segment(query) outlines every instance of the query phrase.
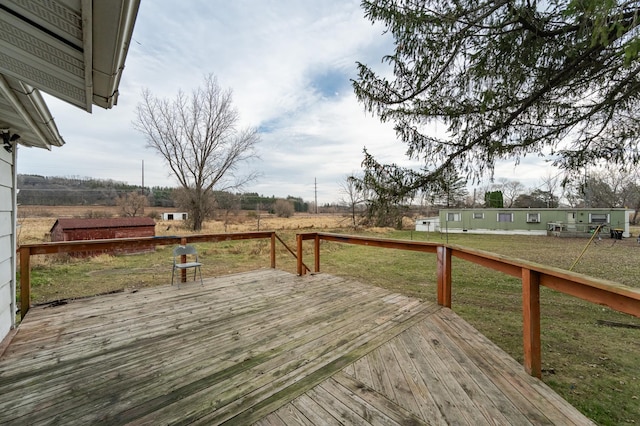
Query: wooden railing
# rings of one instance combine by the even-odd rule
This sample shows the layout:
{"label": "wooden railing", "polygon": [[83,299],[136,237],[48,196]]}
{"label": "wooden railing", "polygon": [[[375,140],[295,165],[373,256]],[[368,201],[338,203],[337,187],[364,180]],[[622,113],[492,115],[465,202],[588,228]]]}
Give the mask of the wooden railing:
{"label": "wooden railing", "polygon": [[598,279],[560,269],[482,251],[454,245],[425,242],[395,240],[325,233],[306,233],[297,235],[297,272],[301,275],[307,271],[303,266],[303,240],[314,240],[314,272],[320,272],[320,240],[343,243],[423,252],[436,254],[437,270],[437,304],[451,308],[452,264],[452,256],[522,279],[522,296],[524,367],[529,374],[541,378],[540,297],[540,286],[544,286],[569,295],[594,303],[607,306],[618,311],[640,317],[640,289],[621,285],[611,281]]}
{"label": "wooden railing", "polygon": [[[229,233],[221,234],[202,234],[183,236],[172,236],[94,240],[71,241],[21,245],[18,249],[20,264],[20,294],[21,318],[25,315],[30,307],[31,279],[30,275],[31,268],[30,261],[31,255],[56,254],[78,252],[114,251],[148,247],[160,245],[183,245],[191,243],[217,242],[224,241],[252,239],[270,239],[270,260],[271,268],[276,268],[276,240],[280,241],[295,257],[295,253],[272,230],[262,232]],[[186,281],[186,271],[182,270],[182,281]],[[302,265],[307,270],[306,265]]]}

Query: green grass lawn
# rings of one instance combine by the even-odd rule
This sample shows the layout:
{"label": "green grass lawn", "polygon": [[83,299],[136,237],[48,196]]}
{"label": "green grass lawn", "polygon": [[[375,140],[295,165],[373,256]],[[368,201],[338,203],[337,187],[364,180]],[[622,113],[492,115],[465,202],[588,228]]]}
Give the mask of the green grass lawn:
{"label": "green grass lawn", "polygon": [[[586,415],[600,424],[640,424],[640,329],[600,325],[602,320],[620,324],[640,325],[640,319],[543,288],[541,293],[543,380]],[[491,236],[487,235],[422,233],[406,231],[396,231],[374,235],[387,238],[444,242],[480,249],[568,270],[584,250],[584,254],[573,271],[639,287],[640,246],[632,239],[620,241],[604,239],[586,247],[588,240],[530,236]],[[122,289],[169,284],[171,275],[171,247],[159,246],[154,253],[122,256],[103,256],[93,259],[75,259],[68,257],[49,257],[35,261],[32,270],[32,294],[34,303],[99,294]],[[522,362],[522,325],[520,280],[453,258],[452,308],[517,360]],[[323,242],[321,248],[321,272],[352,277],[371,284],[427,300],[436,300],[436,255]],[[197,245],[204,265],[204,277],[269,267],[269,245],[267,241],[232,241]],[[278,243],[277,267],[295,273],[295,259]],[[312,244],[308,241],[305,245],[305,263],[313,268]],[[291,247],[295,247],[295,233],[278,233]]]}

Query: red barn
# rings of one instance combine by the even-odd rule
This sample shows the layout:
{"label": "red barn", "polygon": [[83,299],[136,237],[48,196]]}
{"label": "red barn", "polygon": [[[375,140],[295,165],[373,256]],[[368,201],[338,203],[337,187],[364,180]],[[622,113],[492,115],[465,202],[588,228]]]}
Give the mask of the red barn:
{"label": "red barn", "polygon": [[[56,220],[50,232],[52,242],[65,241],[107,239],[122,238],[145,237],[151,237],[155,236],[155,222],[152,218],[146,217],[123,217],[124,218],[66,219],[63,218]],[[151,244],[147,247],[140,247],[128,249],[119,249],[115,251],[118,253],[135,253],[155,250],[155,245]],[[107,253],[107,251],[101,250],[102,251],[77,253],[76,255],[87,256],[102,253]]]}

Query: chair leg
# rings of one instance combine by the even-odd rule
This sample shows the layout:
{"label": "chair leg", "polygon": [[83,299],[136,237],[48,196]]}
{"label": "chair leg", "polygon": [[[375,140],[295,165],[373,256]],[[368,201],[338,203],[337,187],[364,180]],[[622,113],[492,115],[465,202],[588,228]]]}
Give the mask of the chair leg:
{"label": "chair leg", "polygon": [[201,286],[203,286],[203,280],[201,271],[201,267],[198,267],[198,269],[200,276],[201,282]]}

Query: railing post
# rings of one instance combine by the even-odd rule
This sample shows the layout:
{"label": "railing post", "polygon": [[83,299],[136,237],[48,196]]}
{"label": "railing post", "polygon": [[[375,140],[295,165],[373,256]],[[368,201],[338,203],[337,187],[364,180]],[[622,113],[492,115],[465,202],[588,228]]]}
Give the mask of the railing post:
{"label": "railing post", "polygon": [[452,261],[451,249],[445,246],[437,246],[437,304],[450,308],[451,306],[451,291],[452,273],[451,269]]}
{"label": "railing post", "polygon": [[[187,272],[185,268],[181,269],[181,281],[182,283],[186,283],[187,279]],[[187,238],[182,236],[181,240],[180,245],[184,246],[187,245]],[[185,263],[187,262],[187,258],[186,253],[185,255],[181,255],[181,263]]]}
{"label": "railing post", "polygon": [[302,256],[303,251],[302,236],[301,234],[297,234],[296,236],[297,250],[297,254],[296,258],[297,262],[297,274],[301,276],[307,271],[303,268],[303,261]]}
{"label": "railing post", "polygon": [[271,232],[271,248],[270,252],[271,260],[271,268],[274,269],[276,268],[276,236],[275,232]]}
{"label": "railing post", "polygon": [[314,272],[319,273],[320,271],[320,239],[319,235],[316,234],[314,240]]}
{"label": "railing post", "polygon": [[541,348],[540,325],[540,276],[538,272],[523,267],[522,272],[522,289],[523,311],[523,334],[524,356],[524,366],[527,373],[537,378],[541,378]]}
{"label": "railing post", "polygon": [[30,249],[27,247],[20,247],[20,305],[21,319],[24,319],[26,314],[30,308]]}

